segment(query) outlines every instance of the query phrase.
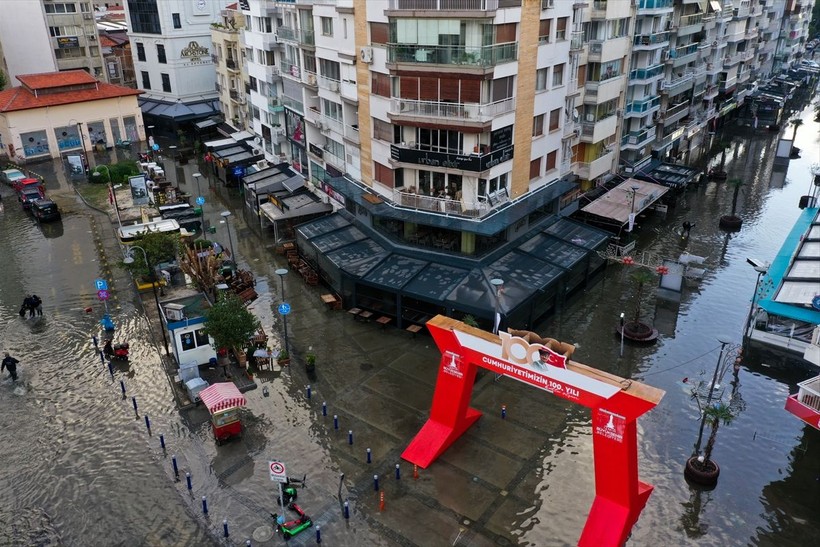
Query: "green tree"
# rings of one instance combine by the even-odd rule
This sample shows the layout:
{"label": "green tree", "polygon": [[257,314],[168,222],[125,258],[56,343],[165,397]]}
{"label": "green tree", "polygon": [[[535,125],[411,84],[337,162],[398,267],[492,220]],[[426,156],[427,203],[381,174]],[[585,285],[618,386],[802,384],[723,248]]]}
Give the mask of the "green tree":
{"label": "green tree", "polygon": [[711,456],[714,448],[716,437],[720,424],[728,425],[733,421],[735,414],[728,404],[720,402],[708,407],[704,411],[704,416],[711,429],[710,435],[703,453],[704,460],[702,464],[706,465],[711,462]]}
{"label": "green tree", "polygon": [[8,78],[6,74],[1,69],[0,72],[0,91],[4,90],[8,84]]}
{"label": "green tree", "polygon": [[[159,232],[149,232],[142,236],[135,244],[144,250],[147,256],[149,261],[154,268],[160,263],[173,261],[177,256],[179,245],[179,235]],[[149,270],[142,252],[135,250],[130,254],[135,261],[130,264],[123,263],[123,267],[136,277],[149,280],[153,280],[153,274]]]}
{"label": "green tree", "polygon": [[793,130],[792,142],[793,144],[796,137],[796,133],[799,127],[803,125],[803,120],[799,118],[794,118],[788,122],[791,126],[792,124]]}
{"label": "green tree", "polygon": [[218,349],[243,348],[247,346],[249,340],[260,327],[260,322],[245,306],[241,299],[232,292],[224,291],[213,306],[205,311],[205,332],[214,339]]}
{"label": "green tree", "polygon": [[654,279],[654,274],[643,268],[639,268],[629,276],[636,285],[635,309],[634,314],[633,323],[640,323],[642,301],[644,288],[646,284]]}

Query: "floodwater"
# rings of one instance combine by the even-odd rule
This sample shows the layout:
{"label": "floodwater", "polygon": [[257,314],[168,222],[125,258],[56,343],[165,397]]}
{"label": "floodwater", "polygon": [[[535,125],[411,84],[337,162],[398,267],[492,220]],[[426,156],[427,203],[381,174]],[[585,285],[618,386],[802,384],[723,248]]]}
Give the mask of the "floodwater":
{"label": "floodwater", "polygon": [[[160,545],[273,544],[270,513],[277,511],[266,461],[282,458],[294,475],[309,474],[299,499],[321,527],[324,541],[338,545],[568,545],[578,539],[593,495],[592,446],[589,413],[517,382],[483,376],[476,385],[473,403],[486,417],[418,480],[391,490],[386,513],[370,497],[373,468],[361,463],[364,437],[377,455],[394,460],[421,424],[429,406],[438,360],[429,338],[410,339],[400,332],[378,331],[324,311],[316,293],[294,274],[285,278],[288,300],[299,310],[289,324],[293,354],[302,354],[310,347],[319,354],[320,377],[309,381],[299,369],[260,376],[260,388],[249,393],[244,440],[216,448],[204,410],[177,412],[150,327],[121,269],[107,218],[86,208],[73,194],[63,175],[54,172],[48,190],[65,212],[62,222],[39,226],[17,205],[6,186],[0,223],[0,252],[5,259],[0,280],[0,348],[21,360],[19,383],[0,380],[0,423],[6,439],[0,459],[0,545]],[[713,457],[723,469],[716,490],[696,491],[683,481],[683,464],[692,451],[700,421],[690,390],[693,382],[711,375],[720,352],[719,334],[739,345],[757,275],[745,258],[771,261],[799,213],[798,198],[809,189],[812,165],[820,161],[819,127],[807,107],[796,139],[803,156],[791,162],[785,183],[771,185],[771,161],[777,136],[766,133],[736,138],[726,157],[727,172],[746,181],[737,204],[743,230],[729,235],[718,228],[718,218],[731,210],[732,190],[726,183],[709,182],[687,192],[665,219],[650,215],[641,219],[637,258],[649,262],[687,252],[704,257],[704,279],[689,282],[680,304],[661,304],[650,289],[642,301],[642,317],[662,331],[657,345],[645,347],[626,345],[622,358],[614,330],[622,311],[629,315],[636,305],[628,267],[613,265],[602,280],[536,330],[551,337],[578,343],[575,360],[667,390],[662,403],[639,421],[641,479],[656,486],[629,542],[636,545],[809,545],[820,535],[820,433],[782,410],[788,392],[806,373],[784,373],[769,365],[782,363],[775,355],[749,355],[735,389],[746,405],[732,424],[720,428]],[[241,266],[255,271],[260,299],[252,305],[271,335],[281,327],[271,310],[280,292],[273,253],[247,224],[239,198],[224,189],[210,189],[206,214],[213,216],[220,242],[227,239],[217,211],[229,207],[233,242]],[[112,284],[109,305],[118,326],[117,338],[131,341],[132,365],[109,372],[94,352],[92,342],[102,310],[92,282],[102,276]],[[21,319],[16,312],[27,291],[43,297],[43,319]],[[352,499],[351,521],[342,519],[337,488],[341,471],[347,475],[343,497]],[[322,399],[344,420],[340,431],[334,431],[319,409]],[[695,225],[690,238],[682,241],[676,230],[687,219]],[[350,448],[344,433],[353,422],[358,444]],[[174,481],[170,457],[177,455],[182,480]],[[494,416],[502,403],[509,409],[506,423]],[[229,519],[232,535],[222,539],[222,518]],[[305,398],[305,383],[313,381],[314,399]],[[295,538],[296,544],[314,543],[312,534]],[[201,497],[205,495],[211,512],[203,516]],[[382,481],[390,479],[390,467],[381,467]],[[193,490],[186,489],[185,472],[190,472]],[[168,450],[159,448],[162,433]]]}

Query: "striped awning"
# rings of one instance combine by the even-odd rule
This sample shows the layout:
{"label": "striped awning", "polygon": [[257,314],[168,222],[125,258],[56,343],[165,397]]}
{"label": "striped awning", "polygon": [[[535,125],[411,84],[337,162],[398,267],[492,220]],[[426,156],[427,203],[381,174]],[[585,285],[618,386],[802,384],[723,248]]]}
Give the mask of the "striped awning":
{"label": "striped awning", "polygon": [[232,408],[244,406],[246,404],[246,400],[234,383],[227,382],[216,383],[202,390],[199,395],[202,401],[211,414]]}

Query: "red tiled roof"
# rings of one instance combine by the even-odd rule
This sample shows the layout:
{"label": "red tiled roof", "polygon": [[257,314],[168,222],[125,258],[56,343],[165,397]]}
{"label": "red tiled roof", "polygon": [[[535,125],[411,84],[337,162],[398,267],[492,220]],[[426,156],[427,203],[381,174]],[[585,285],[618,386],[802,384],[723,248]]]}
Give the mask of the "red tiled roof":
{"label": "red tiled roof", "polygon": [[[143,91],[115,85],[99,82],[96,87],[60,92],[53,92],[36,96],[28,89],[23,86],[14,87],[0,92],[0,113],[87,102],[118,97],[135,96],[144,93]],[[37,82],[38,77],[47,75],[23,75],[17,79],[30,78]],[[89,76],[92,82],[95,81],[93,77]],[[70,73],[57,73],[61,74],[72,74]],[[70,79],[68,81],[79,82]],[[83,71],[71,71],[75,72],[85,72]],[[57,87],[52,85],[48,87]]]}
{"label": "red tiled roof", "polygon": [[95,83],[97,80],[88,73],[82,70],[74,70],[70,71],[19,75],[16,77],[23,85],[32,89],[42,89]]}
{"label": "red tiled roof", "polygon": [[120,43],[112,39],[108,36],[100,33],[100,37],[99,42],[101,47],[116,47]]}
{"label": "red tiled roof", "polygon": [[238,3],[234,3],[226,6],[225,9],[232,10],[237,10],[237,7]]}

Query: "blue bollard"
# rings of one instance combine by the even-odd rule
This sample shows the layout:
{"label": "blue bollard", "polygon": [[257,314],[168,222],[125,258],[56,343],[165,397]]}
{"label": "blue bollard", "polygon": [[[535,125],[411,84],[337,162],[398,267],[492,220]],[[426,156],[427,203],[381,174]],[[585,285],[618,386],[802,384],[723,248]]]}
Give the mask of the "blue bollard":
{"label": "blue bollard", "polygon": [[186,472],[186,478],[187,488],[189,491],[192,490],[192,485],[191,476],[189,472]]}
{"label": "blue bollard", "polygon": [[334,415],[333,417],[334,425],[334,429],[337,430],[339,429],[338,420],[338,415]]}
{"label": "blue bollard", "polygon": [[167,449],[166,448],[164,437],[163,433],[162,435],[161,433],[159,437],[160,443],[160,445],[163,450]]}
{"label": "blue bollard", "polygon": [[323,416],[327,416],[327,404],[328,403],[324,402],[322,404],[322,414]]}
{"label": "blue bollard", "polygon": [[353,445],[353,434],[352,430],[349,430],[348,433],[348,441],[349,445]]}
{"label": "blue bollard", "polygon": [[321,537],[320,526],[317,525],[316,528],[316,543],[319,544],[321,543]]}
{"label": "blue bollard", "polygon": [[344,517],[345,519],[349,519],[349,502],[346,500],[344,503]]}
{"label": "blue bollard", "polygon": [[400,464],[396,463],[398,464],[395,464],[395,476],[396,480],[400,480]]}
{"label": "blue bollard", "polygon": [[92,341],[95,348],[98,348],[98,340],[96,336],[97,335],[92,335]]}
{"label": "blue bollard", "polygon": [[373,475],[374,487],[374,491],[379,491],[379,479],[378,475]]}
{"label": "blue bollard", "polygon": [[102,362],[100,363],[105,364],[105,357],[103,352],[101,350],[99,354],[101,361]]}
{"label": "blue bollard", "polygon": [[132,403],[135,413],[139,412],[138,411],[138,407],[137,402],[135,396],[132,396]]}
{"label": "blue bollard", "polygon": [[371,457],[371,450],[372,449],[368,448],[366,450],[367,463],[369,464],[372,462]]}
{"label": "blue bollard", "polygon": [[172,454],[172,465],[175,478],[175,480],[179,481],[179,471],[176,456]]}
{"label": "blue bollard", "polygon": [[112,377],[113,379],[114,373],[113,365],[111,361],[109,361],[107,365],[108,366],[108,370],[110,374]]}
{"label": "blue bollard", "polygon": [[126,392],[126,388],[125,385],[124,380],[120,380],[120,385],[123,396],[125,396]]}
{"label": "blue bollard", "polygon": [[311,399],[312,392],[310,383],[306,387],[306,393],[307,399]]}
{"label": "blue bollard", "polygon": [[501,418],[504,419],[506,418],[506,405],[502,405],[501,410]]}
{"label": "blue bollard", "polygon": [[207,503],[206,496],[202,496],[201,501],[202,499],[202,509],[204,514],[207,515],[208,513],[208,508]]}
{"label": "blue bollard", "polygon": [[223,519],[223,534],[225,538],[229,537],[229,530],[228,523],[227,519]]}
{"label": "blue bollard", "polygon": [[144,416],[146,427],[150,435],[151,430],[151,426],[149,416],[147,415]]}

